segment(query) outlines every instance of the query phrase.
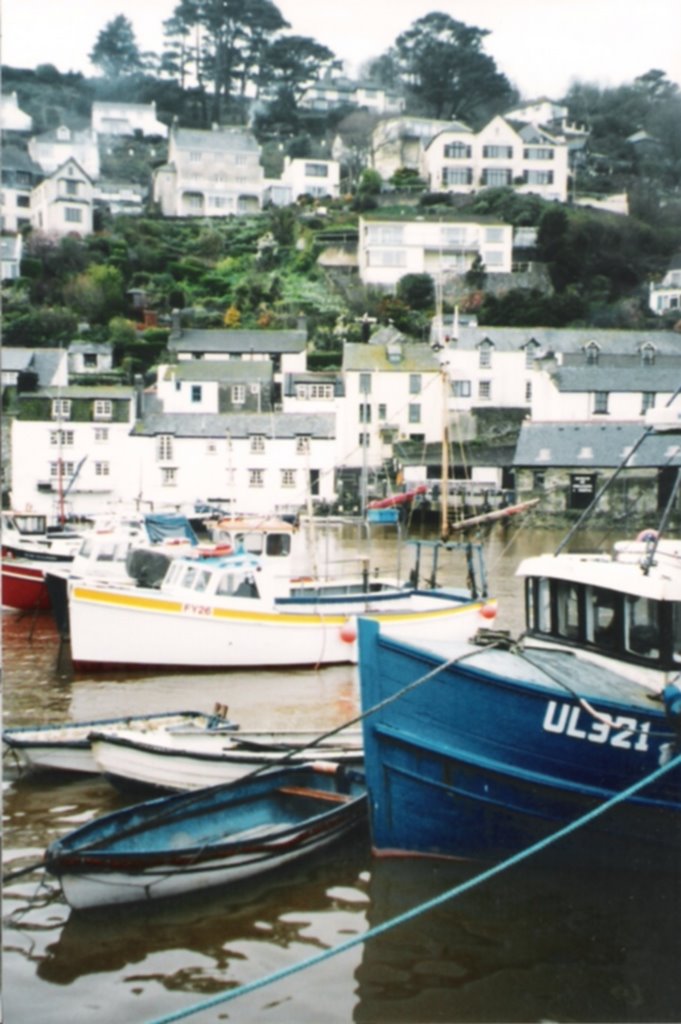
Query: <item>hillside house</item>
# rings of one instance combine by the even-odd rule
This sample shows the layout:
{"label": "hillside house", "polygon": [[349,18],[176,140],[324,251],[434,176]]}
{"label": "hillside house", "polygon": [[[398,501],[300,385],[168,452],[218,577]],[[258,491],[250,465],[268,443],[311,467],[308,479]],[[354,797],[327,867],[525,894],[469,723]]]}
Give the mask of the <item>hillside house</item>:
{"label": "hillside house", "polygon": [[666,272],[661,281],[651,283],[649,287],[649,307],[655,314],[676,313],[681,317],[681,252],[673,256]]}
{"label": "hillside house", "polygon": [[423,169],[423,153],[426,147],[439,132],[453,127],[453,123],[449,121],[408,116],[401,116],[382,119],[374,128],[371,139],[370,166],[380,174],[384,181],[388,181],[397,170],[405,168],[421,173]]}
{"label": "hillside house", "polygon": [[14,235],[4,235],[0,237],[0,280],[5,281],[15,280],[20,276],[21,268],[21,260],[23,248],[23,236],[19,234]]}
{"label": "hillside house", "polygon": [[168,138],[168,127],[157,119],[155,100],[150,103],[105,102],[96,101],[92,103],[91,118],[91,128],[98,135],[105,135],[119,137],[138,136]]}
{"label": "hillside house", "polygon": [[400,114],[405,108],[405,98],[375,82],[368,81],[353,81],[344,76],[328,73],[310,86],[303,95],[299,105],[304,109],[319,113],[346,107],[359,107],[380,115]]}
{"label": "hillside house", "polygon": [[93,229],[94,190],[92,179],[74,158],[70,158],[52,172],[33,190],[31,200],[31,223],[36,230],[63,235],[74,233],[83,236],[91,234]]}
{"label": "hillside house", "polygon": [[269,412],[272,408],[273,380],[272,364],[268,361],[214,360],[203,359],[195,361],[184,360],[174,364],[158,366],[156,395],[165,414],[198,413],[208,413],[212,414],[232,412],[247,413]]}
{"label": "hillside house", "polygon": [[90,129],[77,131],[61,124],[57,129],[32,137],[28,144],[28,152],[33,161],[38,164],[45,175],[52,175],[69,160],[76,161],[93,183],[99,178],[100,170],[99,152],[96,134]]}
{"label": "hillside house", "polygon": [[418,215],[411,211],[396,215],[392,212],[375,211],[360,216],[358,251],[359,273],[363,284],[391,288],[406,274],[429,273],[439,282],[443,276],[460,276],[470,269],[476,257],[481,257],[487,273],[510,273],[512,268],[513,227],[493,218],[465,216],[453,210],[423,210]]}
{"label": "hillside house", "polygon": [[11,386],[27,391],[43,388],[65,386],[68,382],[68,361],[66,352],[58,348],[37,348],[13,347],[3,344],[1,365],[2,387]]}
{"label": "hillside house", "polygon": [[9,144],[3,147],[2,155],[0,207],[1,215],[1,228],[3,232],[14,233],[31,226],[31,202],[33,189],[44,177],[43,171],[38,164],[34,162],[26,151],[17,146]]}
{"label": "hillside house", "polygon": [[329,197],[334,198],[339,196],[340,166],[337,160],[330,160],[286,157],[281,179],[282,183],[290,187],[292,200],[296,201],[300,196],[308,195],[316,199]]}
{"label": "hillside house", "polygon": [[214,127],[212,131],[180,128],[175,124],[170,128],[167,163],[153,172],[153,198],[164,216],[173,217],[193,216],[212,217],[253,213],[261,209],[264,184],[263,169],[260,163],[260,147],[252,133],[244,127]]}
{"label": "hillside house", "polygon": [[76,375],[91,376],[103,373],[110,373],[113,368],[113,345],[107,342],[75,341],[68,345],[68,368],[70,377]]}

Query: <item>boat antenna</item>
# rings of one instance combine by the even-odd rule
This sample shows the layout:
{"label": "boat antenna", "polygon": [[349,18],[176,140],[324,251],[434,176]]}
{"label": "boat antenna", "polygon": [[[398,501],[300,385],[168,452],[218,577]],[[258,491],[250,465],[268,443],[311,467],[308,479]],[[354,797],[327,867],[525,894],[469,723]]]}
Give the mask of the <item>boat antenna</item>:
{"label": "boat antenna", "polygon": [[[577,531],[600,503],[601,499],[624,469],[638,449],[649,436],[656,431],[652,424],[645,429],[631,449],[627,452],[613,474],[609,477],[598,491],[587,508],[582,513],[553,554],[557,556],[567,545]],[[671,405],[681,392],[680,384],[665,404],[665,409]],[[674,497],[678,488],[678,476],[677,483],[673,489]]]}

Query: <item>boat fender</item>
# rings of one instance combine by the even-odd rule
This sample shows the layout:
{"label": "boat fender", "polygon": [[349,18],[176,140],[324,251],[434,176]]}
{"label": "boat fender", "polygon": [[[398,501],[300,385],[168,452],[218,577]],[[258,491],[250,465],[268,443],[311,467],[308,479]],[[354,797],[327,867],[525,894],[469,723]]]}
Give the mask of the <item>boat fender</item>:
{"label": "boat fender", "polygon": [[357,630],[355,622],[351,617],[341,626],[340,633],[340,637],[343,642],[348,644],[352,644],[356,641],[357,635]]}
{"label": "boat fender", "polygon": [[657,530],[649,528],[647,528],[641,531],[640,531],[636,538],[637,542],[642,542],[653,541],[657,540],[659,535]]}
{"label": "boat fender", "polygon": [[663,692],[663,698],[667,714],[674,722],[676,728],[681,727],[681,689],[677,683],[670,683],[665,688]]}

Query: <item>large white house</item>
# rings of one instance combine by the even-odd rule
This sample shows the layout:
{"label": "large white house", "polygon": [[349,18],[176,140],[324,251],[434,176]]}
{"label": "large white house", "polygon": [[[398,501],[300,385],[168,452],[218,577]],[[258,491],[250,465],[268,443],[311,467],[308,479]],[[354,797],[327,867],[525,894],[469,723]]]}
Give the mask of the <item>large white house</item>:
{"label": "large white house", "polygon": [[91,127],[97,134],[117,136],[133,136],[137,134],[154,137],[158,136],[166,138],[168,134],[168,127],[157,119],[155,100],[148,104],[142,103],[112,102],[95,101],[92,105],[91,116]]}
{"label": "large white house", "polygon": [[511,273],[512,267],[513,227],[493,218],[465,216],[453,210],[424,211],[419,213],[408,211],[398,217],[394,213],[377,211],[363,215],[359,223],[358,257],[360,278],[364,284],[392,288],[406,274],[429,273],[438,281],[444,276],[466,274],[477,256],[481,259],[488,273]]}
{"label": "large white house", "polygon": [[153,198],[164,216],[173,217],[191,216],[204,217],[219,217],[257,212],[261,208],[264,174],[260,161],[261,150],[253,133],[243,127],[215,127],[211,131],[181,128],[173,123],[169,136],[167,163],[155,171],[153,177]]}
{"label": "large white house", "polygon": [[651,283],[649,287],[649,305],[652,311],[659,315],[667,313],[677,313],[681,318],[681,253],[677,253],[672,258],[666,272],[660,281]]}
{"label": "large white house", "polygon": [[40,231],[64,235],[74,232],[82,236],[92,234],[93,227],[94,189],[92,180],[75,158],[69,158],[33,189],[31,200],[31,222],[34,228]]}
{"label": "large white house", "polygon": [[75,160],[93,182],[99,178],[100,170],[99,149],[96,135],[91,129],[75,130],[61,124],[57,129],[34,136],[28,142],[28,152],[33,161],[39,165],[45,175],[51,175],[61,167],[68,160]]}

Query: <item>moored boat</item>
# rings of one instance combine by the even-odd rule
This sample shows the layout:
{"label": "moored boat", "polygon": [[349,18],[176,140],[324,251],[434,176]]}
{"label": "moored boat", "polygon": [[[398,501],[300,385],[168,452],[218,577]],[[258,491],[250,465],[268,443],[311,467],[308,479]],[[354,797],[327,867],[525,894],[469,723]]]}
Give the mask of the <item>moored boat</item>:
{"label": "moored boat", "polygon": [[50,609],[50,597],[46,586],[44,561],[33,561],[27,558],[18,558],[3,556],[1,567],[1,602],[3,608],[19,611],[44,611]]}
{"label": "moored boat", "polygon": [[35,771],[52,771],[93,774],[100,770],[92,755],[90,736],[95,731],[106,731],[109,735],[125,730],[126,734],[137,733],[151,734],[160,730],[170,735],[184,736],[197,733],[220,738],[221,742],[238,727],[227,718],[227,708],[223,705],[217,705],[212,714],[196,711],[174,711],[50,724],[38,727],[27,726],[7,727],[2,732],[3,744],[12,751],[21,767]]}
{"label": "moored boat", "polygon": [[93,759],[99,771],[115,784],[122,787],[143,787],[171,791],[190,790],[234,781],[252,773],[293,764],[328,761],[357,768],[363,766],[362,732],[346,730],[325,740],[312,731],[285,732],[236,732],[226,735],[198,729],[181,733],[176,730],[117,730],[112,732],[105,729],[90,734]]}
{"label": "moored boat", "polygon": [[[198,669],[319,665],[356,662],[356,624],[358,616],[369,616],[382,622],[386,630],[434,638],[452,635],[468,636],[496,614],[496,603],[487,598],[480,545],[415,542],[417,555],[409,584],[376,579],[367,571],[350,578],[291,577],[284,557],[279,571],[277,557],[262,559],[248,553],[202,559],[176,558],[157,590],[74,580],[69,582],[69,609],[72,657],[75,668],[120,665]],[[438,587],[434,574],[445,552],[456,552],[464,558],[469,587]],[[422,550],[433,552],[433,567],[428,577],[421,564]],[[269,535],[266,543],[273,547],[277,536]]]}
{"label": "moored boat", "polygon": [[681,469],[661,515],[660,530],[643,530],[636,539],[618,541],[608,549],[563,550],[587,517],[585,512],[556,553],[526,559],[517,570],[525,585],[526,628],[520,641],[488,630],[466,642],[387,636],[374,622],[360,622],[360,684],[364,721],[365,762],[374,850],[379,854],[490,858],[514,853],[543,839],[670,765],[658,778],[593,822],[589,834],[625,850],[626,844],[641,841],[660,855],[677,852],[681,841],[681,687],[681,542],[660,535],[671,514],[681,481]]}
{"label": "moored boat", "polygon": [[366,794],[362,774],[339,766],[311,764],[271,772],[240,782],[157,799],[98,818],[52,843],[45,852],[44,865],[59,880],[66,901],[76,909],[151,900],[219,886],[237,885],[318,851],[343,838],[366,821]]}

